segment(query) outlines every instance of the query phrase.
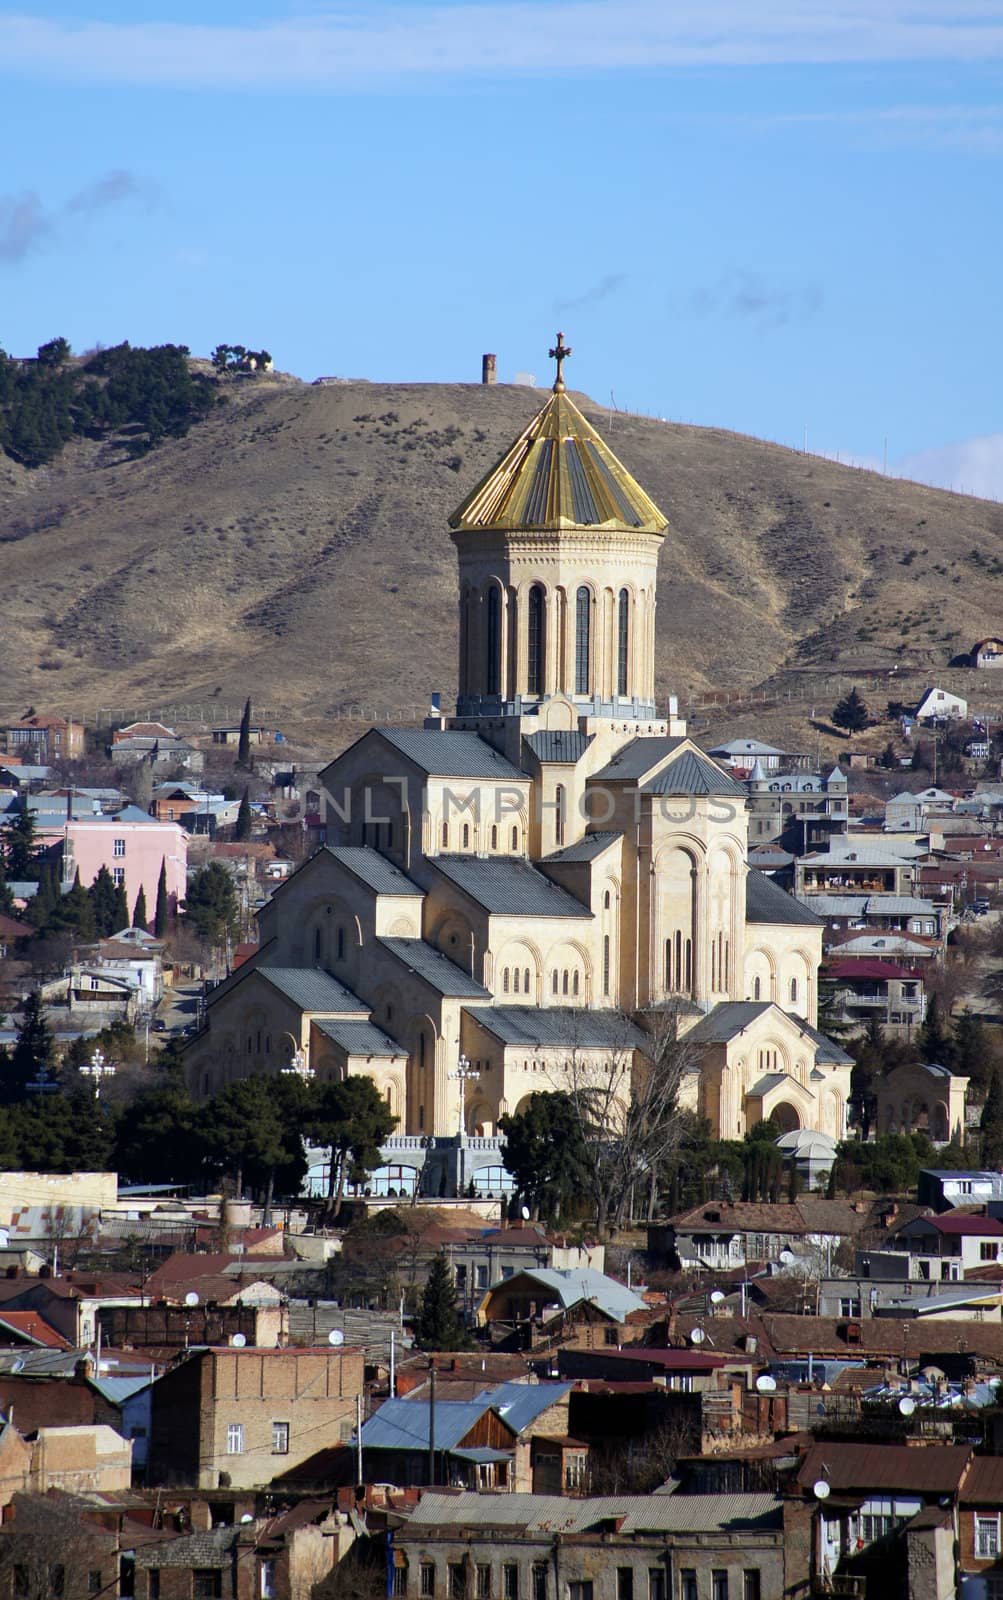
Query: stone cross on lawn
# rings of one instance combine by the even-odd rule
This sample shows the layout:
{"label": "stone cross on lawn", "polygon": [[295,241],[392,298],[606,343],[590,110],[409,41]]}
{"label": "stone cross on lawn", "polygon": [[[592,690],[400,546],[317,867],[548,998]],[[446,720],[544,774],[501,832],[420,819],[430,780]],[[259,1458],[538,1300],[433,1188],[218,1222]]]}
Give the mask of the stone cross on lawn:
{"label": "stone cross on lawn", "polygon": [[556,360],[557,365],[555,382],[553,386],[553,392],[558,393],[564,391],[565,387],[563,376],[563,361],[572,354],[571,348],[564,345],[563,340],[563,332],[558,331],[556,347],[550,349],[549,354],[550,358]]}

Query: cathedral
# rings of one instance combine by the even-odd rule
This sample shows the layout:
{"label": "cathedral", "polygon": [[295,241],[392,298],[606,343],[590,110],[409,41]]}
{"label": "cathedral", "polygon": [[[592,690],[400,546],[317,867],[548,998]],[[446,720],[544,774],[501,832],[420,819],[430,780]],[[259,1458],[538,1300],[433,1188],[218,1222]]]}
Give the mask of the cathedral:
{"label": "cathedral", "polygon": [[543,409],[449,519],[458,560],[459,688],[455,716],[431,715],[422,727],[373,727],[321,773],[328,840],[260,910],[256,954],[211,993],[204,1027],[185,1052],[190,1088],[204,1098],[238,1076],[292,1069],[319,1077],[367,1074],[395,1114],[402,1145],[462,1134],[493,1144],[499,1118],[540,1090],[559,1088],[573,1059],[598,1076],[645,1070],[646,1017],[671,1004],[690,1047],[681,1100],[708,1118],[717,1137],[735,1138],[770,1116],[782,1130],[844,1135],[851,1061],[816,1025],[823,924],[748,863],[746,792],[688,738],[673,701],[659,711],[654,672],[657,567],[668,522],[567,395],[562,366],[569,353],[558,335],[556,383]]}

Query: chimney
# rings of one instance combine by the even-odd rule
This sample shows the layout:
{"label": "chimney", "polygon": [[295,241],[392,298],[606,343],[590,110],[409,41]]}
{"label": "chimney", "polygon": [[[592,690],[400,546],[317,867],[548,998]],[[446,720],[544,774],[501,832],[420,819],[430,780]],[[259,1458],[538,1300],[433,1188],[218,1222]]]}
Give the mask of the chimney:
{"label": "chimney", "polygon": [[485,353],[482,357],[482,385],[493,385],[497,383],[496,366],[496,355],[492,353]]}

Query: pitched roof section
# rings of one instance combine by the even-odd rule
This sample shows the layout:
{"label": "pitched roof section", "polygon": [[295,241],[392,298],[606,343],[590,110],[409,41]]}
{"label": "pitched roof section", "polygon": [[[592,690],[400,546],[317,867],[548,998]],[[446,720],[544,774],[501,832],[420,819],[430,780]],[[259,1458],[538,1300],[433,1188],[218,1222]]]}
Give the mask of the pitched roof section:
{"label": "pitched roof section", "polygon": [[503,1044],[533,1048],[547,1046],[595,1048],[645,1049],[646,1037],[629,1019],[619,1012],[581,1008],[514,1006],[496,1006],[474,1013],[475,1020]]}
{"label": "pitched roof section", "polygon": [[574,844],[558,850],[540,859],[547,864],[563,864],[584,863],[595,859],[612,845],[622,838],[621,832],[599,831],[585,836]]}
{"label": "pitched roof section", "polygon": [[523,1493],[487,1494],[468,1492],[450,1494],[427,1492],[407,1520],[413,1526],[520,1529],[550,1537],[560,1533],[586,1532],[614,1521],[625,1536],[638,1532],[669,1532],[686,1533],[773,1529],[782,1527],[783,1505],[779,1497],[766,1493],[707,1495],[660,1494],[579,1499]]}
{"label": "pitched roof section", "polygon": [[704,1044],[725,1043],[754,1022],[765,1012],[771,1008],[772,1002],[720,1002],[685,1035],[686,1040]]}
{"label": "pitched roof section", "polygon": [[367,1016],[370,1008],[322,969],[312,968],[259,967],[251,970],[264,979],[304,1011],[322,1013],[356,1013]]}
{"label": "pitched roof section", "polygon": [[435,729],[381,727],[375,731],[378,737],[389,743],[421,770],[432,776],[486,778],[527,781],[523,774],[475,733]]}
{"label": "pitched roof section", "polygon": [[355,876],[379,894],[422,897],[424,892],[401,871],[378,852],[369,847],[325,846],[329,854]]}
{"label": "pitched roof section", "polygon": [[441,855],[429,858],[430,864],[490,914],[569,918],[592,918],[592,912],[522,858],[510,857],[482,858],[464,855]]}
{"label": "pitched roof section", "polygon": [[687,749],[643,785],[644,792],[668,797],[677,796],[728,796],[740,801],[744,810],[746,794],[742,786],[727,774],[710,759]]}
{"label": "pitched roof section", "polygon": [[468,999],[490,999],[489,991],[452,962],[444,955],[419,938],[381,937],[379,943],[419,977],[444,996]]}
{"label": "pitched roof section", "polygon": [[525,742],[541,764],[553,763],[558,764],[578,763],[593,740],[594,736],[571,730],[547,730],[525,736]]}
{"label": "pitched roof section", "polygon": [[767,876],[755,869],[749,868],[746,881],[746,922],[754,924],[823,926],[823,919],[815,914],[804,901],[796,899],[788,894]]}
{"label": "pitched roof section", "polygon": [[318,1022],[316,1025],[319,1031],[350,1056],[385,1057],[402,1057],[408,1054],[407,1050],[397,1043],[371,1022],[335,1019]]}
{"label": "pitched roof section", "polygon": [[630,1313],[645,1310],[645,1303],[631,1290],[617,1280],[593,1268],[558,1269],[550,1268],[527,1268],[517,1272],[505,1284],[510,1285],[518,1279],[525,1278],[544,1289],[564,1311],[582,1302],[591,1303],[613,1320],[623,1322]]}
{"label": "pitched roof section", "polygon": [[668,521],[570,399],[566,392],[555,393],[506,453],[449,518],[453,530],[528,529],[558,530],[585,527],[602,527],[663,535]]}
{"label": "pitched roof section", "polygon": [[636,781],[643,777],[674,751],[686,743],[685,737],[677,736],[641,736],[632,740],[620,750],[604,768],[595,775],[593,781],[604,781],[625,782]]}

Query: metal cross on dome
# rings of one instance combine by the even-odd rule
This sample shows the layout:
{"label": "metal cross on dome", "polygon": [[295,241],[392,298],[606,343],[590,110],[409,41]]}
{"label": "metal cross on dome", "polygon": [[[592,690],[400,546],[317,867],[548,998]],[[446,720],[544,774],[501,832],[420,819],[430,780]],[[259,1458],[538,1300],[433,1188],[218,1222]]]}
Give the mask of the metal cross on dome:
{"label": "metal cross on dome", "polygon": [[556,346],[550,349],[549,357],[557,362],[555,382],[552,389],[555,393],[563,391],[565,387],[563,377],[563,361],[572,354],[571,347],[565,346],[563,342],[563,332],[558,331]]}

